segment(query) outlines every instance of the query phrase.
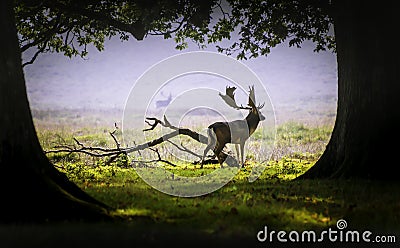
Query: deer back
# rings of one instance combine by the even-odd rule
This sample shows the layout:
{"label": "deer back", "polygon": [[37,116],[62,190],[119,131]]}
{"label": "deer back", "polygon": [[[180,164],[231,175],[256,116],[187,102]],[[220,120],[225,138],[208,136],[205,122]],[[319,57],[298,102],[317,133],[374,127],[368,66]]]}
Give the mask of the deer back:
{"label": "deer back", "polygon": [[217,122],[209,126],[213,131],[216,135],[218,142],[222,144],[231,143],[240,143],[244,142],[249,138],[250,134],[249,132],[250,132],[248,124],[246,120],[234,120],[236,121],[226,122]]}

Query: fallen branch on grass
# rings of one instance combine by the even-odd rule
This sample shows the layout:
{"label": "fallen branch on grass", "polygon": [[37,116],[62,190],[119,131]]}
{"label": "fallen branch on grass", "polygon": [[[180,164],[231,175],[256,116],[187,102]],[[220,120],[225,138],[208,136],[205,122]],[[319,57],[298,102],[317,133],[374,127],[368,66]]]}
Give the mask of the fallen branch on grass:
{"label": "fallen branch on grass", "polygon": [[[175,130],[171,132],[151,141],[138,145],[132,146],[134,147],[121,148],[118,140],[115,135],[116,130],[109,132],[116,145],[116,148],[110,148],[86,146],[75,138],[73,138],[76,144],[77,145],[62,145],[54,147],[54,150],[45,151],[46,154],[53,153],[81,153],[95,157],[110,157],[109,163],[122,154],[127,155],[133,152],[139,152],[146,149],[149,149],[157,153],[158,160],[151,160],[154,162],[159,161],[175,166],[174,164],[169,161],[162,159],[160,154],[157,149],[153,149],[151,148],[167,141],[179,149],[200,158],[202,157],[189,150],[181,144],[181,147],[170,141],[171,138],[180,135],[184,135],[190,137],[196,141],[203,144],[207,144],[207,137],[187,128],[179,128],[172,125],[164,115],[164,122],[154,117],[147,117],[145,122],[151,127],[143,130],[144,132],[154,130],[158,125]],[[221,158],[227,162],[231,166],[236,166],[237,162],[233,157],[223,152],[220,153]],[[218,160],[213,159],[205,160],[205,163],[218,163]]]}

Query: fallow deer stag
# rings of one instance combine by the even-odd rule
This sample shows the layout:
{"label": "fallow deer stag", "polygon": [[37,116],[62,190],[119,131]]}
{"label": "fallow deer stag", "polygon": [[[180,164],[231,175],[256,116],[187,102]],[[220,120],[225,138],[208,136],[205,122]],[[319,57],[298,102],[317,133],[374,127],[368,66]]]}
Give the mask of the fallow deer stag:
{"label": "fallow deer stag", "polygon": [[[254,85],[249,89],[248,107],[238,106],[234,98],[236,87],[226,87],[226,95],[219,94],[226,104],[238,110],[242,109],[250,111],[244,120],[236,120],[229,122],[216,122],[210,125],[207,130],[208,138],[208,142],[203,154],[201,165],[201,169],[203,166],[204,160],[209,150],[213,149],[214,154],[218,159],[219,163],[222,165],[224,159],[220,155],[226,144],[229,143],[235,144],[235,148],[239,164],[242,166],[244,165],[244,149],[245,143],[257,128],[260,121],[265,120],[265,116],[259,111],[264,107],[264,103],[256,107]],[[238,152],[240,147],[240,153]]]}

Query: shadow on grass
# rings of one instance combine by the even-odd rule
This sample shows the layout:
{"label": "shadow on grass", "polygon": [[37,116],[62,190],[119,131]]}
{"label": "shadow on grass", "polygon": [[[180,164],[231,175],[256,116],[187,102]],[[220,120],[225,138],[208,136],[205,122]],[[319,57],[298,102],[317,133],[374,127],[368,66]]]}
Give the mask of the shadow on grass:
{"label": "shadow on grass", "polygon": [[[275,181],[261,180],[251,183],[241,180],[231,182],[219,190],[205,196],[193,198],[182,198],[169,196],[147,187],[136,187],[137,185],[106,186],[102,185],[93,186],[89,191],[98,198],[117,208],[116,215],[121,216],[129,223],[140,223],[139,217],[149,220],[156,229],[160,228],[170,232],[190,231],[198,234],[205,239],[217,237],[222,240],[229,240],[256,241],[256,234],[266,226],[271,230],[297,231],[312,230],[318,233],[329,228],[336,228],[336,222],[340,219],[346,220],[348,224],[348,230],[368,230],[377,234],[400,234],[400,184],[388,182],[352,181],[310,180],[294,181]],[[102,199],[99,192],[108,191],[108,196]]]}
{"label": "shadow on grass", "polygon": [[[340,219],[346,220],[348,225],[346,230],[371,231],[375,235],[396,235],[398,246],[400,230],[400,184],[389,182],[312,180],[292,181],[277,181],[259,180],[253,183],[241,180],[231,182],[219,190],[205,196],[193,198],[182,198],[170,196],[157,191],[139,182],[116,185],[99,183],[86,186],[86,191],[105,203],[117,208],[113,214],[120,219],[114,223],[50,223],[46,225],[15,225],[0,226],[0,247],[177,247],[271,247],[272,243],[287,247],[284,243],[278,243],[276,235],[273,242],[258,242],[256,234],[267,226],[270,231],[282,232],[314,230],[317,234],[329,229],[337,230],[336,221]],[[326,242],[323,247],[337,247],[338,243]],[[322,248],[321,242],[307,243],[307,247],[312,244]],[[305,245],[303,243],[290,243],[289,247]],[[385,247],[395,247],[391,244],[385,244]]]}

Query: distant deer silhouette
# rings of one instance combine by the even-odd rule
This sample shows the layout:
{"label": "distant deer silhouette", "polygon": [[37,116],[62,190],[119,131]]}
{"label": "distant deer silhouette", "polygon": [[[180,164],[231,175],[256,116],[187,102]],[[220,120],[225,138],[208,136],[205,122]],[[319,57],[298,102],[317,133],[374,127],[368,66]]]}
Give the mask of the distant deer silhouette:
{"label": "distant deer silhouette", "polygon": [[172,99],[171,93],[170,93],[167,99],[163,100],[159,100],[155,102],[155,104],[157,109],[160,108],[168,106]]}
{"label": "distant deer silhouette", "polygon": [[207,130],[208,140],[207,145],[204,151],[201,163],[201,168],[203,168],[204,160],[209,150],[213,149],[214,155],[217,157],[220,164],[224,162],[221,153],[227,143],[235,144],[235,148],[239,165],[244,166],[244,149],[245,143],[258,127],[259,122],[265,120],[265,116],[261,114],[259,110],[263,108],[264,104],[256,106],[255,101],[254,85],[249,89],[248,107],[238,106],[235,101],[234,94],[236,87],[226,87],[226,95],[219,94],[226,104],[238,110],[241,109],[249,110],[248,115],[242,120],[236,120],[229,122],[216,122],[210,125]]}

